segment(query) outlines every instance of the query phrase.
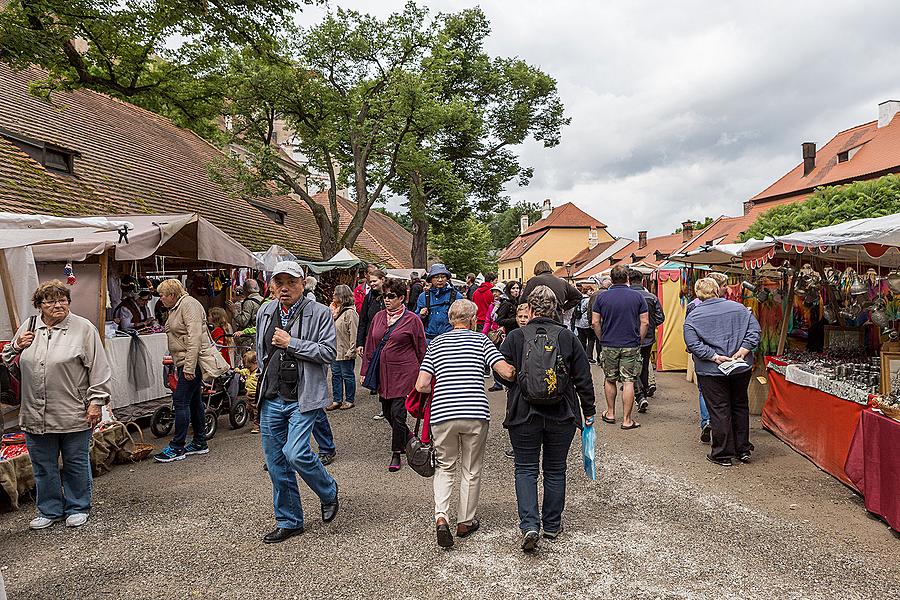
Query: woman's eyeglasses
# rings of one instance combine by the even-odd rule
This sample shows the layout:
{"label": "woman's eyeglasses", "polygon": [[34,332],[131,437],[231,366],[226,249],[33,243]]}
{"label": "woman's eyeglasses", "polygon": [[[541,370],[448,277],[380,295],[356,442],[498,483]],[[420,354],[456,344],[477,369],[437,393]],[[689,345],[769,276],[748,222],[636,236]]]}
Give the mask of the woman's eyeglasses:
{"label": "woman's eyeglasses", "polygon": [[387,300],[391,300],[399,298],[398,294],[393,293],[389,292],[384,294],[384,299]]}
{"label": "woman's eyeglasses", "polygon": [[64,298],[50,301],[41,301],[41,305],[48,307],[57,306],[65,306],[69,304],[69,301]]}

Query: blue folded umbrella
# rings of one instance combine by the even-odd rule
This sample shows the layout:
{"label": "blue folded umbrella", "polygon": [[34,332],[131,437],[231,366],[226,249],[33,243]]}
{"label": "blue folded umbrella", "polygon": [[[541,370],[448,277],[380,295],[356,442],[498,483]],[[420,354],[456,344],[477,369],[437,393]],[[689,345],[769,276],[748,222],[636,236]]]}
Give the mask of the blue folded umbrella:
{"label": "blue folded umbrella", "polygon": [[589,427],[585,426],[582,432],[582,446],[583,464],[585,472],[591,480],[596,480],[595,446],[596,434],[593,426]]}

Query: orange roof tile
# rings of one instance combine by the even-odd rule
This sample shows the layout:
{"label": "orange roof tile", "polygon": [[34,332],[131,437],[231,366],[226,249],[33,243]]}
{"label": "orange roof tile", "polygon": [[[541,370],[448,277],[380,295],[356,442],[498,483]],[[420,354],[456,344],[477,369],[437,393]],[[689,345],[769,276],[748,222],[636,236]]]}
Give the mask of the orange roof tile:
{"label": "orange roof tile", "polygon": [[734,217],[722,216],[715,220],[708,226],[696,233],[690,241],[680,246],[673,254],[679,254],[696,250],[701,246],[710,243],[732,243],[737,242],[740,235],[752,225],[761,211],[755,211],[742,216]]}
{"label": "orange roof tile", "polygon": [[522,257],[528,249],[532,247],[538,241],[547,233],[547,229],[543,229],[538,231],[530,233],[527,232],[515,238],[500,254],[498,258],[499,262],[514,260]]}
{"label": "orange roof tile", "polygon": [[589,215],[570,202],[568,202],[552,209],[550,215],[534,223],[522,235],[526,235],[550,228],[588,228],[592,227],[601,228],[605,228],[605,225],[593,217]]}
{"label": "orange roof tile", "polygon": [[[601,254],[614,243],[614,239],[610,241],[599,243],[593,248],[586,247],[580,252],[568,261],[571,266],[571,272],[574,273],[578,270],[583,267],[589,262]],[[557,269],[554,274],[559,277],[567,277],[570,271],[565,266]]]}
{"label": "orange roof tile", "polygon": [[[584,278],[599,274],[618,264],[628,265],[633,263],[640,262],[654,266],[661,264],[664,260],[684,243],[684,238],[682,233],[648,238],[646,246],[639,248],[639,241],[633,241],[617,252],[606,261],[597,265],[588,272],[580,273],[579,277]],[[655,258],[657,251],[661,254],[660,259]]]}

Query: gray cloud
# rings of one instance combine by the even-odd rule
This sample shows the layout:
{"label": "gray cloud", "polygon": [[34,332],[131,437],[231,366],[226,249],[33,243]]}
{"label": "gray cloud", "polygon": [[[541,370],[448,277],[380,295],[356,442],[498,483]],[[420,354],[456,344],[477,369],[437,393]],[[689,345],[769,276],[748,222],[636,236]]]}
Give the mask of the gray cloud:
{"label": "gray cloud", "polygon": [[[896,63],[900,52],[900,4],[889,2],[800,1],[712,2],[699,0],[676,2],[517,2],[486,0],[479,3],[492,22],[493,34],[487,46],[492,54],[521,57],[556,77],[572,125],[565,131],[560,146],[549,151],[533,143],[521,147],[522,160],[535,168],[535,177],[528,188],[509,187],[512,200],[538,201],[548,197],[557,204],[571,200],[610,226],[612,233],[631,237],[637,229],[649,229],[652,235],[669,233],[686,218],[741,213],[743,202],[766,187],[799,162],[801,141],[827,142],[836,132],[876,118],[878,101],[900,97]],[[343,6],[382,15],[402,7],[401,0],[339,2]],[[474,4],[446,1],[426,3],[436,12],[458,10]],[[307,9],[303,19],[317,19],[321,9]]]}

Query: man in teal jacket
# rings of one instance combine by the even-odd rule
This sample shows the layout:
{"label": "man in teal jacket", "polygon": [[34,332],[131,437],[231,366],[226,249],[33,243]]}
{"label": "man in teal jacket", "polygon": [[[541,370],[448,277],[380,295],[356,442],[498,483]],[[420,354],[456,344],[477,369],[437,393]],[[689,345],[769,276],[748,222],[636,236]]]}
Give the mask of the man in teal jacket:
{"label": "man in teal jacket", "polygon": [[463,298],[462,294],[455,290],[450,283],[451,274],[444,264],[435,263],[427,275],[426,280],[431,284],[430,289],[421,293],[418,298],[415,310],[424,321],[426,340],[430,343],[435,337],[452,329],[448,317],[449,306],[455,301]]}

